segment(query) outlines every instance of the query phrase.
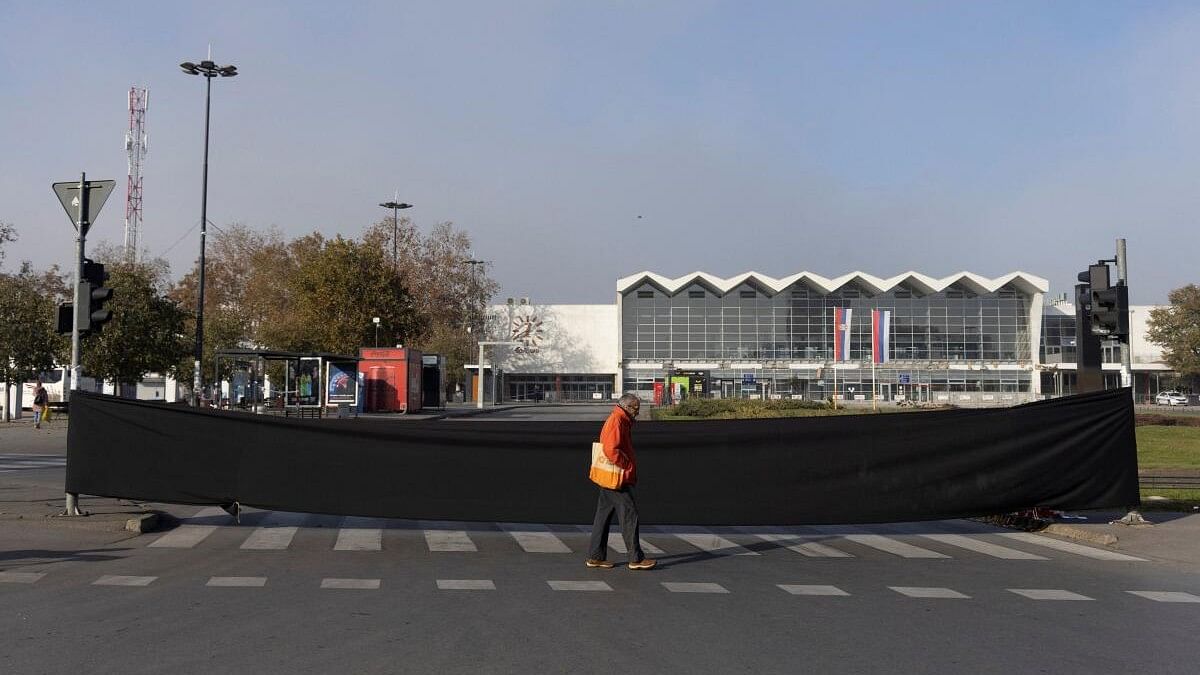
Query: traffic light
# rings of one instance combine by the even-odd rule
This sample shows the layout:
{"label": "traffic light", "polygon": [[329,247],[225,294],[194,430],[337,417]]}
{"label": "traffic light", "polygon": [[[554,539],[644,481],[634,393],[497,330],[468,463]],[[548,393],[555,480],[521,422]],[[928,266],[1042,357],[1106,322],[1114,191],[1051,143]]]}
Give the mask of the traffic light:
{"label": "traffic light", "polygon": [[105,323],[112,319],[112,310],[105,309],[104,304],[112,298],[113,290],[102,285],[108,280],[109,275],[105,272],[103,264],[93,262],[85,259],[83,263],[83,272],[78,295],[83,301],[75,310],[78,315],[78,322],[81,332],[99,333]]}
{"label": "traffic light", "polygon": [[1110,282],[1108,265],[1104,263],[1090,265],[1087,272],[1079,273],[1078,280],[1087,284],[1086,292],[1082,293],[1080,299],[1083,303],[1092,334],[1112,338],[1120,338],[1129,336],[1128,305],[1128,288],[1123,283],[1113,287]]}
{"label": "traffic light", "polygon": [[1129,336],[1128,287],[1123,285],[1119,285],[1111,288],[1100,290],[1093,288],[1091,292],[1091,309],[1090,313],[1091,327],[1091,332],[1096,335],[1118,338]]}
{"label": "traffic light", "polygon": [[72,302],[66,302],[57,304],[56,327],[56,333],[63,335],[70,335],[73,330],[74,307]]}

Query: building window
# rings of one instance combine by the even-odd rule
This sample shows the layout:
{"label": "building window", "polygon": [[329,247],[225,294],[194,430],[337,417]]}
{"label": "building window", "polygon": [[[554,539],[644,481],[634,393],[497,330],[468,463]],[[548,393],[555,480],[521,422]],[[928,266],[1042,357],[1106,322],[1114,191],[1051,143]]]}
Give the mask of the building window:
{"label": "building window", "polygon": [[654,291],[642,290],[637,292],[637,298],[654,298]]}
{"label": "building window", "polygon": [[705,292],[700,290],[692,290],[688,292],[688,298],[705,298]]}
{"label": "building window", "polygon": [[752,290],[744,290],[740,292],[740,298],[757,298],[757,293]]}

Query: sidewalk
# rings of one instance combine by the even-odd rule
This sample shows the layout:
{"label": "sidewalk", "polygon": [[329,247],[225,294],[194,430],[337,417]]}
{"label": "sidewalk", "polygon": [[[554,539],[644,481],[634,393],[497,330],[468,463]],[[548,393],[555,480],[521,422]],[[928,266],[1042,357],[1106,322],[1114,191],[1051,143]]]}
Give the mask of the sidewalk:
{"label": "sidewalk", "polygon": [[1141,511],[1142,515],[1152,525],[1138,526],[1111,524],[1126,515],[1124,511],[1080,511],[1070,515],[1085,516],[1087,520],[1059,519],[1039,534],[1074,540],[1093,545],[1103,545],[1136,556],[1143,556],[1187,567],[1192,570],[1200,570],[1200,513],[1157,511]]}

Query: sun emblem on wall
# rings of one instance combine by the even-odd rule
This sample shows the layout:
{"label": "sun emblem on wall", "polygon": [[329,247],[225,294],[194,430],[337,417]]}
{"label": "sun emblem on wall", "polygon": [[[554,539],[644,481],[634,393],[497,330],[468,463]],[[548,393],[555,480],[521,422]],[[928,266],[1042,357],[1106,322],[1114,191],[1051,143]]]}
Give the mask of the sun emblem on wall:
{"label": "sun emblem on wall", "polygon": [[534,315],[525,315],[514,318],[511,327],[511,340],[521,342],[525,350],[535,350],[540,346],[545,336],[542,319]]}

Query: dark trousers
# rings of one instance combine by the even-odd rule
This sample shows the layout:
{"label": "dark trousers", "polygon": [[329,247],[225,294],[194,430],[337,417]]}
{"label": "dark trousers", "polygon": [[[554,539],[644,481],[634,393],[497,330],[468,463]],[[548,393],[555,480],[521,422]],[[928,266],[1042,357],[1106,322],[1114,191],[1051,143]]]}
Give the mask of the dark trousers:
{"label": "dark trousers", "polygon": [[645,557],[640,545],[639,520],[633,489],[627,486],[617,490],[600,488],[596,513],[594,520],[588,557],[597,560],[607,559],[609,529],[614,513],[618,519],[630,562],[642,561]]}

